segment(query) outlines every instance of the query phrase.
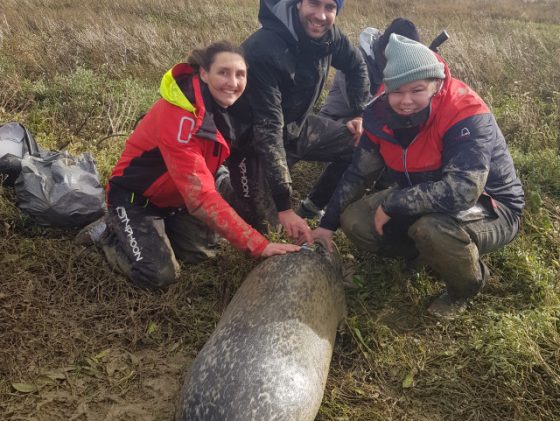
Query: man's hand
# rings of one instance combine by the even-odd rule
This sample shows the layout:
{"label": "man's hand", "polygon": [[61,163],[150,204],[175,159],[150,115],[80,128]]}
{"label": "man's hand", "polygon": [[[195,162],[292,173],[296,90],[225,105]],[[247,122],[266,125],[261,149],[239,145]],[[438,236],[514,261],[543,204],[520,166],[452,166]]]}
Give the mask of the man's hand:
{"label": "man's hand", "polygon": [[347,129],[353,134],[354,143],[355,147],[358,143],[363,131],[362,122],[363,122],[362,117],[357,117],[347,122],[346,125]]}
{"label": "man's hand", "polygon": [[380,235],[382,236],[383,234],[383,227],[391,218],[390,216],[386,214],[381,205],[376,209],[376,210],[374,218],[374,223],[376,232]]}
{"label": "man's hand", "polygon": [[318,240],[323,244],[326,246],[328,251],[331,252],[333,251],[333,243],[332,239],[334,232],[325,228],[317,227],[319,228],[317,228],[311,232],[311,234],[314,240]]}
{"label": "man's hand", "polygon": [[279,222],[280,222],[287,234],[289,238],[296,241],[296,243],[300,245],[304,243],[311,244],[313,243],[313,239],[311,235],[311,231],[306,221],[297,215],[293,210],[289,209],[278,213]]}
{"label": "man's hand", "polygon": [[292,244],[274,243],[269,243],[262,252],[260,256],[263,257],[269,257],[275,255],[281,255],[294,252],[298,252],[300,250],[300,246]]}

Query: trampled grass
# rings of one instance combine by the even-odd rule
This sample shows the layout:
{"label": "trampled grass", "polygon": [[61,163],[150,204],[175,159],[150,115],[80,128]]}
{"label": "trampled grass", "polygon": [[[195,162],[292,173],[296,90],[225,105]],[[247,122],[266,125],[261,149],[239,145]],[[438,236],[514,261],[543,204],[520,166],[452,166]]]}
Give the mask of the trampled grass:
{"label": "trampled grass", "polygon": [[[491,106],[508,141],[526,190],[528,203],[520,235],[510,246],[485,258],[493,274],[484,292],[456,322],[442,322],[426,316],[425,308],[442,287],[428,272],[408,272],[403,262],[357,253],[340,233],[336,239],[348,262],[355,255],[354,287],[347,290],[349,314],[338,337],[319,420],[551,420],[560,418],[560,154],[560,2],[511,0],[415,1],[348,0],[338,22],[353,41],[365,26],[384,28],[396,15],[413,19],[426,43],[444,28],[452,37],[440,50],[454,74],[474,87]],[[38,227],[18,211],[13,191],[0,185],[0,419],[171,420],[182,373],[211,334],[227,302],[256,262],[225,246],[216,260],[183,269],[180,281],[165,292],[153,293],[136,289],[109,269],[98,250],[73,245],[73,231]],[[87,2],[54,0],[3,0],[0,10],[0,123],[15,120],[25,124],[43,147],[93,153],[105,181],[135,121],[157,97],[159,78],[171,65],[185,58],[191,49],[222,38],[241,41],[257,28],[257,1],[169,1],[127,0]],[[317,166],[300,165],[295,176],[295,191],[303,197]]]}

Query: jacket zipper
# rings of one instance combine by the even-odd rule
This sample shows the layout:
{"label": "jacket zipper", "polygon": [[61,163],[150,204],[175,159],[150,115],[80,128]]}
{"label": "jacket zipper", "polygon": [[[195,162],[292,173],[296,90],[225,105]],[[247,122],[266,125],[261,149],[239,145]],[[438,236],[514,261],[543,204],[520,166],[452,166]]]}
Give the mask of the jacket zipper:
{"label": "jacket zipper", "polygon": [[[412,183],[407,168],[407,155],[408,147],[404,149],[403,150],[403,154],[402,159],[404,171],[405,175],[409,185],[410,186],[412,187]],[[410,145],[409,146],[414,142],[415,138],[414,138]]]}
{"label": "jacket zipper", "polygon": [[[410,186],[412,187],[413,185],[411,181],[409,173],[407,169],[407,155],[408,149],[415,141],[419,135],[420,131],[419,132],[413,139],[407,147],[403,149],[403,159],[402,159],[404,171],[407,180]],[[429,106],[430,107],[429,116],[431,115],[431,111],[432,105],[431,100]]]}

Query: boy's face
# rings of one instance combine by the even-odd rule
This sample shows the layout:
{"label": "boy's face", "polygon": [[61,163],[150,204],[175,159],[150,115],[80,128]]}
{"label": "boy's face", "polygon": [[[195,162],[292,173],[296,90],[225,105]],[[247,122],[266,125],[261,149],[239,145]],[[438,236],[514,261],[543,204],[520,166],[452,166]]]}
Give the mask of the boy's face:
{"label": "boy's face", "polygon": [[406,116],[413,114],[422,110],[428,106],[434,94],[438,91],[440,82],[431,80],[421,80],[403,84],[398,88],[388,93],[388,100],[391,107],[397,114]]}

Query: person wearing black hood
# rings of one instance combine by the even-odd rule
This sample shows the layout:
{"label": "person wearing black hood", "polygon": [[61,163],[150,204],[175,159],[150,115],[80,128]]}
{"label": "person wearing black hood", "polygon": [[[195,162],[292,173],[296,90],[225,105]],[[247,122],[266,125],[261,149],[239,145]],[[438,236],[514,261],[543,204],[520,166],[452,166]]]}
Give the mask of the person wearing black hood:
{"label": "person wearing black hood", "polygon": [[[254,201],[252,208],[259,207],[261,215],[267,214],[268,223],[280,223],[290,237],[301,242],[312,242],[309,226],[303,218],[318,215],[329,200],[343,172],[351,161],[354,141],[361,133],[361,118],[354,119],[346,125],[309,114],[323,89],[330,65],[344,72],[347,78],[347,93],[351,109],[358,116],[366,105],[369,86],[366,66],[362,56],[334,24],[336,16],[342,7],[344,0],[261,0],[259,17],[262,27],[250,36],[242,45],[249,65],[248,85],[245,95],[251,106],[253,114],[253,137],[245,150],[249,153],[234,154],[229,164],[234,187],[243,198]],[[309,195],[302,203],[297,214],[291,207],[291,185],[290,168],[299,160],[330,162]],[[261,198],[250,197],[261,194]]]}
{"label": "person wearing black hood", "polygon": [[[387,62],[384,52],[391,34],[395,33],[416,41],[420,42],[420,36],[416,27],[413,22],[402,17],[398,17],[391,22],[382,34],[377,28],[367,27],[359,34],[359,50],[364,58],[367,66],[370,85],[369,91],[371,100],[375,95],[383,82],[383,71]],[[343,122],[350,120],[356,116],[350,106],[346,93],[346,78],[344,73],[337,71],[327,97],[319,113],[320,116]]]}

